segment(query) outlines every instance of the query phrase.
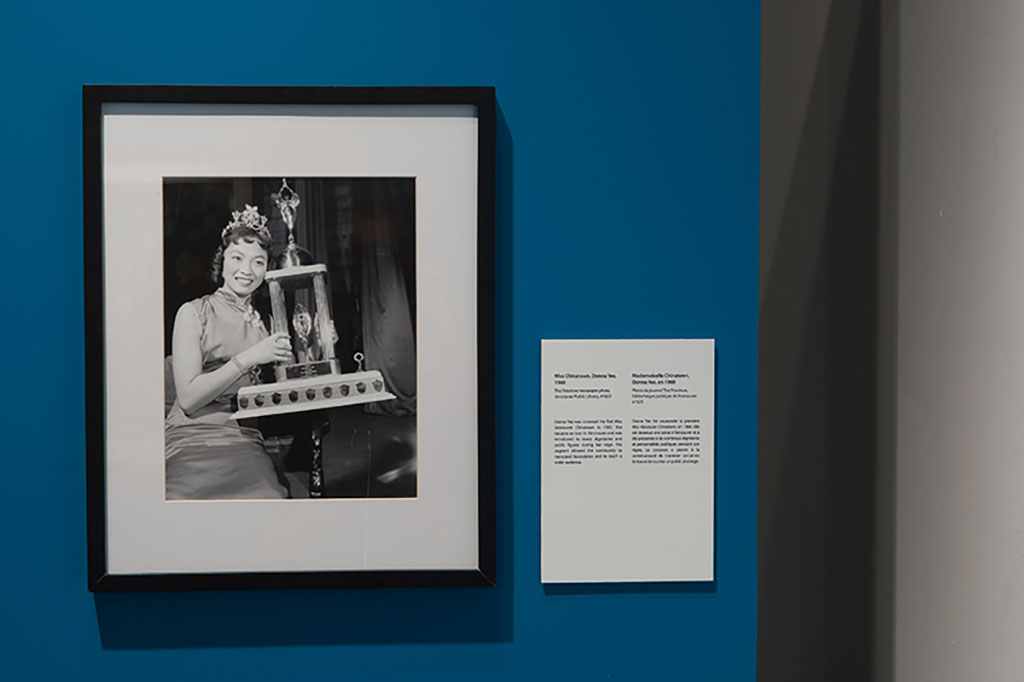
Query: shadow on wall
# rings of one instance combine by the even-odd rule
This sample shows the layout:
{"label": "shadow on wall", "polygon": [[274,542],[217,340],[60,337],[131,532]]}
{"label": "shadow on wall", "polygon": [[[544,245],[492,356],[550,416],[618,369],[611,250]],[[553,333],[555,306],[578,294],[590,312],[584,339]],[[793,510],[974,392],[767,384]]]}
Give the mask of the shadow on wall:
{"label": "shadow on wall", "polygon": [[[769,224],[762,197],[762,258],[759,379],[759,496],[758,679],[763,681],[868,681],[876,676],[876,634],[876,627],[888,621],[875,612],[876,509],[876,459],[878,448],[878,362],[879,300],[880,174],[881,0],[831,3],[818,56],[802,126],[795,139],[783,141],[797,150],[777,224]],[[764,18],[775,30],[763,34],[763,90],[773,94],[763,99],[763,123],[798,98],[796,80],[780,66],[781,43],[802,35],[810,41],[819,36],[800,33],[803,8],[764,3],[764,13],[788,13],[793,16]],[[774,178],[765,181],[765,141],[762,137],[762,194]]]}
{"label": "shadow on wall", "polygon": [[152,649],[323,645],[334,644],[474,642],[508,641],[511,637],[503,621],[503,591],[511,591],[511,584],[501,588],[402,589],[289,591],[285,590],[210,592],[95,594],[95,603],[102,645],[106,649]]}
{"label": "shadow on wall", "polygon": [[514,596],[512,460],[513,444],[512,389],[513,287],[513,139],[500,107],[496,111],[496,241],[495,285],[498,328],[495,348],[496,410],[497,587],[491,588],[371,589],[328,590],[268,590],[264,591],[95,594],[94,599],[102,646],[107,649],[153,649],[390,643],[511,642],[514,624],[513,603]]}

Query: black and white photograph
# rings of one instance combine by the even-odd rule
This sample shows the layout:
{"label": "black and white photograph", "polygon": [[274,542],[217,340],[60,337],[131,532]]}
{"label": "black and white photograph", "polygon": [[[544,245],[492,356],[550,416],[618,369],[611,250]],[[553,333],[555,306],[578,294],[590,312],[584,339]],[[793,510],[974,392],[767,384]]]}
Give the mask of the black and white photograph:
{"label": "black and white photograph", "polygon": [[164,272],[166,499],[177,500],[416,497],[415,178],[171,178],[163,179]]}
{"label": "black and white photograph", "polygon": [[95,591],[419,585],[493,585],[495,549],[494,458],[494,94],[491,88],[303,88],[194,86],[86,86],[83,90],[85,244],[87,480],[90,588]]}

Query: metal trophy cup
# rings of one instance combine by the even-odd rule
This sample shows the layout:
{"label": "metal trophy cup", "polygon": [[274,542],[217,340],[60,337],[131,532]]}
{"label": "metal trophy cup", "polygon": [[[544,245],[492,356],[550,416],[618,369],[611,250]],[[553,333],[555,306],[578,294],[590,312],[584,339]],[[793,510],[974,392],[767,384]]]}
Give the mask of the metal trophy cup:
{"label": "metal trophy cup", "polygon": [[[395,399],[394,395],[385,390],[383,376],[377,370],[364,370],[362,353],[355,353],[358,371],[344,374],[334,353],[335,334],[328,295],[326,264],[314,263],[311,254],[294,242],[295,209],[300,203],[299,197],[282,179],[282,187],[273,197],[288,228],[288,244],[276,262],[276,268],[266,273],[271,303],[271,333],[283,332],[291,334],[295,361],[274,363],[275,382],[243,387],[237,394],[238,411],[232,417],[238,419],[325,409]],[[314,458],[310,479],[310,496],[319,496],[322,485],[322,467],[319,450],[320,434],[319,421],[313,425]],[[293,301],[289,307],[286,292],[290,294]]]}

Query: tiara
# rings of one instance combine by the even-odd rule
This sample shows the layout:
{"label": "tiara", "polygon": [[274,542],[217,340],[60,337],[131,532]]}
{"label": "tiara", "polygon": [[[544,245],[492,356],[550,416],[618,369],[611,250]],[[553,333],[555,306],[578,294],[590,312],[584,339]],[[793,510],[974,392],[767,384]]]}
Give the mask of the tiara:
{"label": "tiara", "polygon": [[244,211],[232,211],[232,219],[224,228],[221,235],[222,241],[232,229],[238,227],[245,227],[250,229],[267,240],[271,240],[271,235],[267,224],[268,220],[266,216],[261,215],[256,207],[246,204]]}

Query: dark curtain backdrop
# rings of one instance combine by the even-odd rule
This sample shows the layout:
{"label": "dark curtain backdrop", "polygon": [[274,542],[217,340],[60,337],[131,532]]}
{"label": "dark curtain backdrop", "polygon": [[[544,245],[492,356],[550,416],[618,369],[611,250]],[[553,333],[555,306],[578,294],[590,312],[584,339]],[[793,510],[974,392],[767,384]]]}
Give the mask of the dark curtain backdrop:
{"label": "dark curtain backdrop", "polygon": [[375,189],[367,194],[367,210],[358,223],[360,234],[373,236],[362,241],[362,287],[361,306],[364,350],[368,366],[376,368],[383,373],[388,386],[398,399],[368,405],[367,410],[374,413],[399,415],[416,413],[416,361],[413,311],[405,269],[407,244],[403,245],[401,237],[402,225],[409,218],[403,215],[405,188],[393,184],[375,183]]}

